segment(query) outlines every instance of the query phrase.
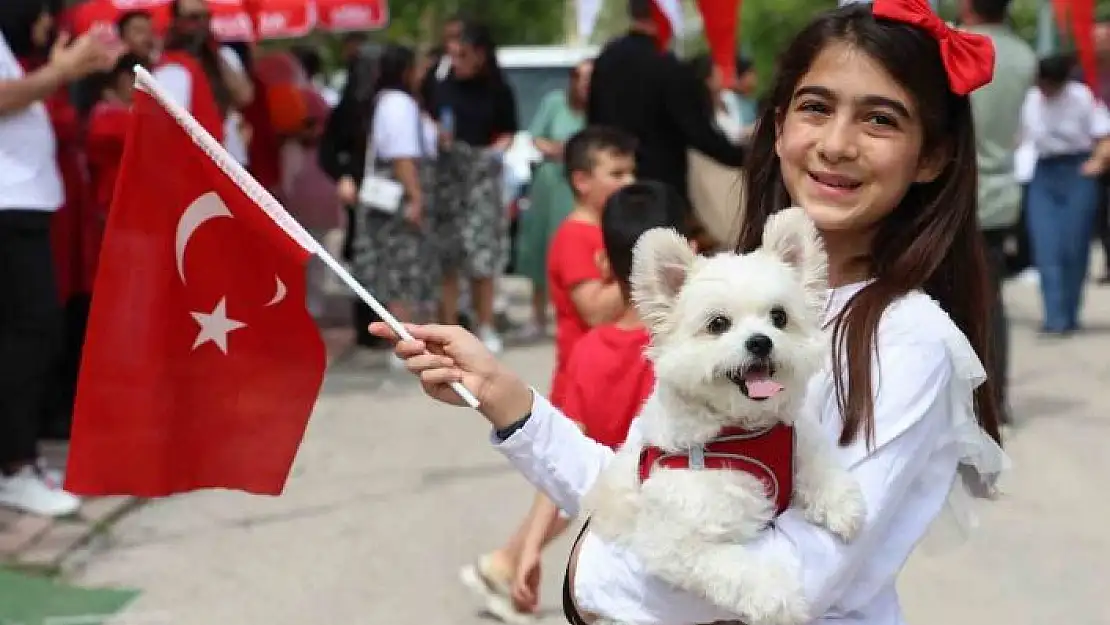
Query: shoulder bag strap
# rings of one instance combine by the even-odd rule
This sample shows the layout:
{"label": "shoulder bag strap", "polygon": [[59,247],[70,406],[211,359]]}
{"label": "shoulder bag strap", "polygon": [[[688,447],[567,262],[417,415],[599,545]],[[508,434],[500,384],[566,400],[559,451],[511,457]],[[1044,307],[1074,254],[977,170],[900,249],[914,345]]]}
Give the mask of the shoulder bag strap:
{"label": "shoulder bag strap", "polygon": [[[589,625],[582,616],[574,602],[573,591],[571,586],[570,569],[570,560],[567,565],[564,576],[562,592],[563,613],[567,621],[570,625]],[[589,519],[587,519],[574,542],[570,554],[572,559],[577,552],[580,543],[589,527]]]}

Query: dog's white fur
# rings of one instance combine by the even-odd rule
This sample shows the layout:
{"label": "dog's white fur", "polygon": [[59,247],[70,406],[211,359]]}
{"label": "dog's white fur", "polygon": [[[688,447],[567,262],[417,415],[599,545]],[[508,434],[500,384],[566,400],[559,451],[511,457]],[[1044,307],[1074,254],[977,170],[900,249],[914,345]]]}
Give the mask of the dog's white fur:
{"label": "dog's white fur", "polygon": [[[865,518],[864,502],[856,480],[836,464],[816,421],[799,417],[808,380],[825,362],[828,340],[821,326],[827,295],[827,258],[814,225],[800,208],[790,208],[773,215],[766,224],[762,248],[747,255],[721,254],[710,258],[696,257],[685,240],[673,230],[657,229],[644,233],[635,248],[632,280],[633,300],[653,336],[648,354],[655,367],[658,384],[639,416],[643,442],[632,441],[622,447],[584,503],[591,514],[591,532],[633,551],[653,574],[676,586],[702,595],[750,625],[794,625],[810,621],[797,561],[759,560],[745,547],[775,515],[761,481],[742,471],[656,468],[641,485],[638,474],[639,458],[644,445],[679,453],[706,442],[727,425],[759,430],[781,421],[796,426],[794,503],[809,519],[848,541],[855,537]],[[755,333],[772,338],[775,378],[785,389],[765,401],[749,400],[727,374],[751,362],[744,343]],[[706,332],[706,324],[713,315],[727,316],[732,327],[720,335]],[[769,311],[781,305],[789,319],[781,330],[772,323]]]}

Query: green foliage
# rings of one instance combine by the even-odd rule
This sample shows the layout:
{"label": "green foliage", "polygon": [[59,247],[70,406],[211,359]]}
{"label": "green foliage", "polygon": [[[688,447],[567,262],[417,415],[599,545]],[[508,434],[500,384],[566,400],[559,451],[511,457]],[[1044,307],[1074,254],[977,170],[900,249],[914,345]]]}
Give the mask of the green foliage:
{"label": "green foliage", "polygon": [[489,0],[394,0],[390,3],[391,23],[386,35],[388,39],[414,44],[426,44],[438,40],[439,29],[445,21],[458,12],[484,22],[491,28],[497,45],[537,45],[557,43],[563,37],[564,23],[564,3],[557,0],[502,0],[496,3]]}
{"label": "green foliage", "polygon": [[836,8],[837,0],[742,0],[738,45],[752,58],[762,85],[768,85],[774,72],[777,58],[797,33],[817,14]]}

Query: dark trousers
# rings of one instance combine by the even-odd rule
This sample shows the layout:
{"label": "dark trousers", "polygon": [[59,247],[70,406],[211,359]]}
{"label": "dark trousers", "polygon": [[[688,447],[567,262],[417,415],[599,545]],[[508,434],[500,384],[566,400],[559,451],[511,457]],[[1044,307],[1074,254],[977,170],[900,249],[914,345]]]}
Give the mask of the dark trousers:
{"label": "dark trousers", "polygon": [[62,319],[56,288],[50,238],[51,212],[25,210],[0,210],[0,469],[36,459],[45,398],[59,345]]}
{"label": "dark trousers", "polygon": [[1009,327],[1005,311],[1002,287],[1007,274],[1006,241],[1013,232],[1009,229],[983,230],[991,292],[991,317],[990,322],[991,342],[990,346],[991,354],[989,376],[993,382],[996,401],[1004,424],[1009,422],[1009,410],[1007,402],[1009,351]]}

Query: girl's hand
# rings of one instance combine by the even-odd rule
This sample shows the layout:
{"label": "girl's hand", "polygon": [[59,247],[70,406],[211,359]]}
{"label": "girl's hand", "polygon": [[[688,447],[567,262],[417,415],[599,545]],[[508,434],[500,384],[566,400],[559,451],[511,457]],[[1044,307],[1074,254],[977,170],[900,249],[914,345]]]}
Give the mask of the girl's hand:
{"label": "girl's hand", "polygon": [[451,382],[460,382],[476,396],[480,403],[479,410],[496,429],[506,428],[530,413],[533,399],[531,389],[518,377],[499,363],[478,338],[459,326],[406,324],[405,329],[416,339],[411,341],[401,340],[383,321],[370,324],[370,332],[379,337],[396,342],[395,352],[405,363],[408,370],[419,376],[425,394],[444,403],[459,406],[466,405],[450,387]]}
{"label": "girl's hand", "polygon": [[351,205],[357,203],[358,190],[355,182],[351,176],[344,176],[337,182],[337,195],[340,202],[346,205]]}
{"label": "girl's hand", "polygon": [[1084,162],[1081,167],[1081,174],[1086,177],[1096,177],[1101,175],[1104,171],[1106,167],[1102,160],[1094,157],[1092,157]]}
{"label": "girl's hand", "polygon": [[542,565],[542,552],[536,545],[527,545],[522,551],[515,574],[511,594],[514,605],[517,609],[527,613],[534,613],[538,607],[539,589],[541,581]]}
{"label": "girl's hand", "polygon": [[404,218],[418,228],[422,226],[423,222],[423,209],[422,202],[418,200],[411,200],[405,205],[404,212]]}

